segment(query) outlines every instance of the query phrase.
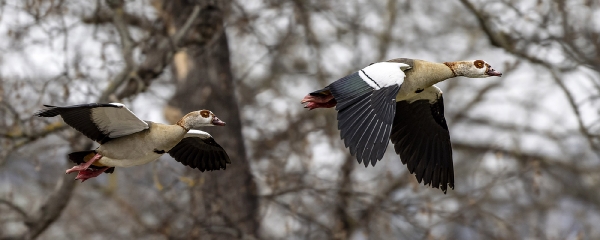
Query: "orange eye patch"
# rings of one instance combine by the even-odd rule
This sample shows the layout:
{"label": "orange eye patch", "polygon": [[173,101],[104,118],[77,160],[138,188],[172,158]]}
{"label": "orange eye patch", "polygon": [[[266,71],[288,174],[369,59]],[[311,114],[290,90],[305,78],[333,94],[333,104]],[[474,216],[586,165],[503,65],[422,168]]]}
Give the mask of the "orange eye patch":
{"label": "orange eye patch", "polygon": [[484,63],[486,63],[482,60],[476,60],[474,63],[475,67],[478,68],[482,68],[484,67]]}
{"label": "orange eye patch", "polygon": [[205,118],[209,117],[210,113],[209,111],[205,110],[201,110],[200,112],[201,116]]}

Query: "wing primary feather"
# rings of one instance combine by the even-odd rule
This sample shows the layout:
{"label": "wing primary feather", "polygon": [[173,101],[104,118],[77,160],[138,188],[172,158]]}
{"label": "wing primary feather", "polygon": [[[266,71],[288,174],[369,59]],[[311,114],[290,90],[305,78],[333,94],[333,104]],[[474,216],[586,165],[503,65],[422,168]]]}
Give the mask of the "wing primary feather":
{"label": "wing primary feather", "polygon": [[395,96],[400,88],[400,86],[395,86],[392,88],[385,88],[381,90],[386,91],[380,95],[384,96],[380,101],[387,102],[387,104],[383,104],[383,107],[377,109],[380,111],[377,113],[382,121],[376,136],[373,140],[375,143],[374,147],[377,151],[371,157],[371,163],[374,167],[378,160],[382,159],[384,154],[387,147],[390,136],[391,125],[393,124],[395,108],[396,108]]}
{"label": "wing primary feather", "polygon": [[445,194],[447,190],[448,178],[448,173],[449,167],[442,167],[441,172],[440,181],[441,187],[441,189]]}
{"label": "wing primary feather", "polygon": [[200,152],[195,152],[193,157],[192,161],[189,162],[189,166],[192,168],[198,168],[199,163],[202,161],[202,154],[198,153]]}
{"label": "wing primary feather", "polygon": [[200,171],[203,172],[207,169],[207,162],[209,161],[209,157],[206,155],[202,154],[201,156],[201,160],[199,164],[200,167],[199,168]]}
{"label": "wing primary feather", "polygon": [[192,149],[188,147],[185,147],[181,149],[181,156],[180,154],[181,163],[183,163],[185,165],[190,165],[188,164],[190,160],[189,158],[192,154]]}
{"label": "wing primary feather", "polygon": [[380,121],[379,121],[372,136],[373,140],[373,147],[369,153],[368,157],[371,161],[371,165],[374,166],[377,162],[377,161],[381,160],[381,157],[385,151],[387,147],[387,144],[383,144],[383,143],[379,141],[379,137],[384,134],[385,129],[384,128],[386,127],[384,123]]}
{"label": "wing primary feather", "polygon": [[[426,180],[424,183],[426,185],[431,185],[433,188],[432,182],[437,164],[435,163],[439,162],[439,156],[440,158],[439,149],[439,143],[437,142],[433,145],[432,152],[433,154],[432,159],[430,159],[425,172],[425,176],[424,176]],[[439,185],[438,187],[435,188],[439,188]]]}
{"label": "wing primary feather", "polygon": [[215,170],[214,161],[214,157],[212,152],[208,152],[208,157],[207,166],[208,164],[207,171],[208,169],[210,171]]}
{"label": "wing primary feather", "polygon": [[353,130],[352,136],[351,134],[349,142],[350,144],[350,151],[353,156],[356,156],[356,152],[358,147],[359,141],[361,136],[365,134],[366,130],[367,127],[368,129],[368,124],[364,124],[371,121],[373,119],[370,119],[366,117],[365,118],[359,119],[358,118],[356,126]]}
{"label": "wing primary feather", "polygon": [[416,173],[417,178],[421,178],[421,179],[425,176],[427,168],[428,168],[429,164],[433,161],[432,158],[433,155],[431,151],[431,143],[426,142],[422,145],[424,146],[418,150],[423,151],[422,155],[419,160],[419,162],[417,166]]}
{"label": "wing primary feather", "polygon": [[448,187],[454,188],[454,177],[450,139],[443,111],[443,100],[440,90],[435,87],[426,91],[439,91],[438,99],[431,103],[429,102],[428,95],[421,95],[423,99],[418,99],[418,94],[416,100],[397,102],[395,110],[393,124],[390,135],[395,150],[400,156],[403,163],[406,164],[410,172],[414,172],[418,181],[425,185],[429,185],[434,188],[439,188],[446,193]]}
{"label": "wing primary feather", "polygon": [[[354,135],[355,131],[351,131],[360,125],[360,120],[364,120],[368,115],[370,111],[369,104],[366,98],[364,102],[360,102],[355,106],[351,109],[345,109],[341,111],[338,111],[338,129],[341,130],[341,139],[348,139],[352,136],[347,136],[350,134]],[[349,141],[344,141],[347,148]]]}
{"label": "wing primary feather", "polygon": [[368,113],[368,112],[372,110],[368,109],[367,109],[362,113],[358,113],[359,117],[358,117],[353,121],[351,125],[344,129],[340,129],[342,138],[343,138],[347,148],[348,147],[353,146],[352,140],[354,135],[356,135],[356,134],[362,126],[362,123],[367,119]]}
{"label": "wing primary feather", "polygon": [[[373,165],[382,158],[386,150],[390,135],[395,114],[395,97],[401,86],[395,85],[380,88],[377,90],[369,85],[359,74],[357,71],[334,82],[325,88],[330,91],[337,103],[336,108],[338,112],[338,129],[346,147],[349,148],[351,155],[355,156],[359,163],[364,163],[367,167],[369,162]],[[319,94],[323,91],[318,91],[314,94]]]}
{"label": "wing primary feather", "polygon": [[225,152],[219,152],[220,154],[220,167],[224,169],[226,168],[226,164],[228,163],[229,159],[229,158]]}
{"label": "wing primary feather", "polygon": [[440,184],[441,170],[441,166],[437,165],[436,165],[434,169],[434,172],[432,178],[432,187],[436,188],[440,188]]}
{"label": "wing primary feather", "polygon": [[362,158],[367,167],[369,162],[370,163],[373,159],[370,158],[370,153],[375,149],[376,145],[376,143],[372,140],[374,137],[375,132],[379,124],[379,122],[377,119],[373,119],[368,125],[366,129],[365,128],[365,132],[359,141],[359,145],[363,147],[361,152],[357,155],[357,159],[359,154],[361,159]]}
{"label": "wing primary feather", "polygon": [[354,138],[358,138],[356,145],[357,146],[356,157],[364,160],[368,163],[370,159],[364,159],[364,152],[369,150],[372,149],[373,145],[369,140],[370,139],[376,124],[377,120],[372,118],[373,119],[368,119],[362,124],[361,128],[357,133]]}
{"label": "wing primary feather", "polygon": [[208,171],[226,169],[226,164],[232,163],[224,149],[211,137],[207,134],[191,134],[182,140],[173,148],[169,152],[176,160],[183,163],[188,166],[198,169],[202,172],[208,170]]}

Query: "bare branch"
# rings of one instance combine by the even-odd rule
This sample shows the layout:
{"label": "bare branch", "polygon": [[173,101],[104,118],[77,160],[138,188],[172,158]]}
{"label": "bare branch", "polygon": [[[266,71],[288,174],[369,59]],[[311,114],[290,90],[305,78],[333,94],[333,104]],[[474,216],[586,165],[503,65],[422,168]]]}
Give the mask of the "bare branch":
{"label": "bare branch", "polygon": [[[500,31],[495,31],[492,26],[491,22],[486,19],[488,19],[484,13],[476,9],[476,7],[468,0],[460,0],[467,8],[477,19],[482,29],[487,36],[490,41],[492,45],[503,49],[514,55],[528,60],[529,62],[551,68],[553,67],[546,61],[534,56],[529,55],[517,48],[515,40],[511,38],[511,36]],[[560,69],[565,71],[573,69],[572,67],[568,68],[566,67]]]}
{"label": "bare branch", "polygon": [[[109,101],[109,95],[114,93],[118,87],[122,85],[124,82],[130,78],[130,76],[136,67],[133,58],[133,51],[135,46],[132,39],[129,31],[128,26],[125,20],[125,15],[123,7],[123,3],[117,4],[113,3],[113,4],[108,3],[113,9],[114,14],[113,17],[113,23],[117,29],[120,36],[121,43],[122,47],[122,54],[125,61],[125,66],[117,76],[112,80],[99,98],[99,102],[105,102]],[[109,0],[107,0],[107,2],[112,2]]]}
{"label": "bare branch", "polygon": [[129,82],[122,91],[117,94],[117,99],[122,99],[130,96],[136,93],[141,89],[147,88],[155,78],[159,76],[170,63],[174,55],[182,41],[193,25],[192,23],[197,19],[200,14],[201,10],[200,6],[195,6],[183,27],[178,30],[171,38],[162,38],[151,52],[147,54],[146,59],[143,63],[140,64],[136,72],[129,77]]}
{"label": "bare branch", "polygon": [[[185,23],[177,32],[172,38],[172,41],[175,46],[178,46],[184,36],[188,33],[194,22],[199,15],[200,11],[200,6],[197,5],[193,8],[192,12],[188,18]],[[163,42],[164,45],[160,45],[160,48],[166,48],[167,46],[166,47],[167,42]]]}
{"label": "bare branch", "polygon": [[22,217],[25,219],[29,218],[28,217],[27,213],[20,207],[16,205],[10,201],[4,199],[0,199],[0,204],[2,204],[6,205],[17,212]]}
{"label": "bare branch", "polygon": [[53,192],[51,192],[43,204],[26,219],[25,223],[29,230],[23,237],[25,239],[34,239],[38,236],[51,224],[59,217],[69,202],[76,182],[71,175],[65,174],[60,177]]}
{"label": "bare branch", "polygon": [[551,70],[552,77],[554,81],[561,89],[565,94],[567,98],[569,104],[571,108],[575,114],[579,128],[581,132],[586,138],[591,148],[593,148],[598,156],[600,156],[600,145],[594,141],[594,139],[598,140],[598,137],[590,132],[588,128],[583,121],[582,114],[579,107],[575,101],[573,94],[571,92],[566,86],[563,81],[558,75],[557,73]]}
{"label": "bare branch", "polygon": [[[83,23],[90,24],[107,24],[114,23],[114,12],[104,8],[100,8],[94,15],[90,16],[85,16],[81,18]],[[148,31],[152,31],[153,29],[152,25],[145,19],[139,16],[125,12],[123,13],[124,17],[123,18],[129,27],[130,26],[136,27]]]}

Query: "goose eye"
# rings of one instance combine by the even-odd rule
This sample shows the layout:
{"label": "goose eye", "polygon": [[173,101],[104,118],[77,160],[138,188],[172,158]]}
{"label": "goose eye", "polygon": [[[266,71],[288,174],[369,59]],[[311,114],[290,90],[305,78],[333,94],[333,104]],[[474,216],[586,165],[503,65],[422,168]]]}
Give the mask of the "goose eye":
{"label": "goose eye", "polygon": [[484,67],[484,61],[482,60],[476,60],[474,63],[475,67],[480,69]]}
{"label": "goose eye", "polygon": [[203,111],[200,111],[201,116],[204,118],[210,117],[208,116],[210,115],[209,111],[205,110],[201,110]]}

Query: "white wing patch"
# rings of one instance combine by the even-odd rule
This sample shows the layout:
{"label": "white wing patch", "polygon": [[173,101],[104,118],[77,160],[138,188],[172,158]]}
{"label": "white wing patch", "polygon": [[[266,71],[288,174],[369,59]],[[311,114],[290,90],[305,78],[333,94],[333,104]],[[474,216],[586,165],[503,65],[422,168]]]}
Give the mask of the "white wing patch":
{"label": "white wing patch", "polygon": [[120,108],[125,107],[126,108],[124,104],[118,103],[110,103],[108,104],[116,106]]}
{"label": "white wing patch", "polygon": [[393,85],[401,85],[405,77],[403,70],[410,69],[409,65],[403,63],[387,62],[378,62],[380,63],[375,63],[360,70],[359,71],[359,76],[372,87],[376,90]]}
{"label": "white wing patch", "polygon": [[212,136],[208,133],[203,131],[197,130],[190,130],[185,134],[184,138],[189,137],[197,137],[203,139],[211,138]]}
{"label": "white wing patch", "polygon": [[148,124],[144,121],[140,119],[127,108],[123,105],[118,103],[110,103],[119,107],[118,108],[110,107],[100,107],[91,109],[92,116],[91,117],[94,123],[98,126],[99,130],[106,134],[111,138],[116,138],[132,134],[149,128]]}

